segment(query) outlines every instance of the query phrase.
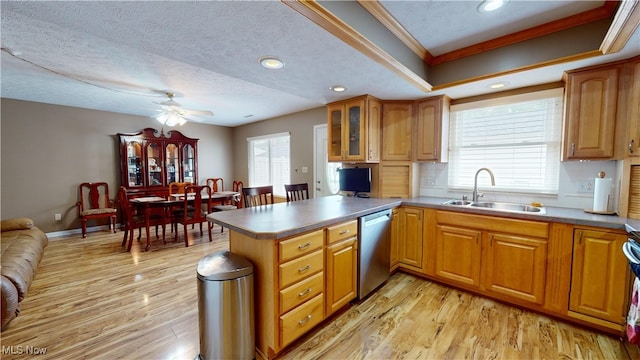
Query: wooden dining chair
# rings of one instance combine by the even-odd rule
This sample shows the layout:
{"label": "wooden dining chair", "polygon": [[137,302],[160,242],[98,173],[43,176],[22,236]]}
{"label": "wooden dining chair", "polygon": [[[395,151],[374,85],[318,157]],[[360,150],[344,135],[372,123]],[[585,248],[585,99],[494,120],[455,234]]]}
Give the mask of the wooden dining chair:
{"label": "wooden dining chair", "polygon": [[243,205],[243,182],[241,181],[233,181],[232,190],[239,193],[237,201],[237,207],[242,209]]}
{"label": "wooden dining chair", "polygon": [[113,229],[114,234],[116,231],[116,225],[117,209],[113,200],[109,198],[109,190],[107,182],[85,182],[78,185],[78,200],[76,204],[78,210],[78,214],[82,227],[82,237],[86,238],[88,220],[99,219],[104,218],[109,219],[109,230]]}
{"label": "wooden dining chair", "polygon": [[[133,234],[136,228],[140,231],[138,238],[139,241],[141,237],[140,235],[142,228],[146,227],[144,214],[136,214],[131,204],[125,187],[120,187],[119,201],[121,210],[123,237],[122,246],[124,246],[128,239],[127,251],[131,251],[133,240]],[[149,222],[150,226],[155,226],[156,232],[156,238],[159,238],[158,231],[158,227],[162,226],[162,233],[163,243],[165,243],[165,226],[166,220],[162,213],[151,213],[149,216]]]}
{"label": "wooden dining chair", "polygon": [[286,198],[287,202],[303,200],[309,199],[309,192],[308,183],[301,183],[297,184],[284,184],[286,194]]}
{"label": "wooden dining chair", "polygon": [[223,178],[210,178],[206,179],[206,185],[210,187],[213,193],[214,192],[224,191],[224,183]]}
{"label": "wooden dining chair", "polygon": [[272,184],[267,186],[255,187],[243,188],[242,192],[244,199],[244,207],[251,207],[265,205],[274,203],[273,190]]}
{"label": "wooden dining chair", "polygon": [[171,182],[169,185],[169,193],[170,195],[175,194],[184,194],[186,186],[194,184],[190,182]]}
{"label": "wooden dining chair", "polygon": [[[189,182],[171,182],[169,185],[169,198],[171,198],[173,194],[184,194],[186,186],[193,185],[193,183]],[[171,225],[171,231],[172,233],[175,229],[175,222],[173,218],[172,219],[172,214],[167,214],[167,218],[169,221]]]}
{"label": "wooden dining chair", "polygon": [[[205,185],[189,185],[185,187],[185,193],[190,195],[184,197],[183,206],[174,212],[173,216],[176,224],[183,224],[185,246],[188,247],[188,234],[187,225],[192,224],[192,225],[199,224],[200,226],[200,234],[202,237],[202,223],[207,222],[208,235],[210,243],[212,239],[211,231],[212,225],[207,221],[206,216],[208,214],[207,209],[211,209],[211,188]],[[175,238],[177,241],[178,235],[178,231],[176,228]],[[209,195],[203,200],[203,193]]]}
{"label": "wooden dining chair", "polygon": [[[235,210],[242,207],[241,198],[242,200],[242,193],[243,183],[240,181],[233,181],[233,191],[241,194],[231,200],[218,205],[213,205],[211,211],[214,212],[233,210]],[[221,232],[224,232],[224,227],[221,226]]]}

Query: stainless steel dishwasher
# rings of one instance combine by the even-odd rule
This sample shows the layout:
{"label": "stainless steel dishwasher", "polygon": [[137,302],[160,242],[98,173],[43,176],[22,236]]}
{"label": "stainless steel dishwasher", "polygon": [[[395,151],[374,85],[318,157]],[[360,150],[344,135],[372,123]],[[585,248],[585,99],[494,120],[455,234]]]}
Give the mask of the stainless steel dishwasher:
{"label": "stainless steel dishwasher", "polygon": [[389,278],[390,268],[390,242],[391,230],[392,210],[389,209],[368,215],[359,218],[358,268],[359,273],[358,280],[358,299],[362,299],[382,284]]}

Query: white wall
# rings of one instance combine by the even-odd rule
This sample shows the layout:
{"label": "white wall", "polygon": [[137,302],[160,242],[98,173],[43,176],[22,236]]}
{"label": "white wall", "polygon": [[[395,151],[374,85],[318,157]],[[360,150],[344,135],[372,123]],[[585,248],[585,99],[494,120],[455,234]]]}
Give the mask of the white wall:
{"label": "white wall", "polygon": [[[489,201],[498,201],[522,203],[526,204],[536,201],[548,206],[584,209],[591,209],[593,205],[593,191],[587,192],[581,192],[582,183],[586,181],[594,181],[600,171],[604,171],[607,178],[612,177],[614,182],[612,210],[617,210],[617,202],[620,185],[620,174],[616,167],[618,161],[569,161],[560,163],[560,180],[558,196],[523,194],[511,194],[492,192],[490,187],[478,189],[486,195],[481,199]],[[448,175],[448,163],[422,163],[420,169],[420,195],[437,197],[461,199],[464,194],[471,200],[471,191],[465,192],[458,191],[451,192],[447,189]],[[495,178],[496,182],[499,182],[499,178]]]}

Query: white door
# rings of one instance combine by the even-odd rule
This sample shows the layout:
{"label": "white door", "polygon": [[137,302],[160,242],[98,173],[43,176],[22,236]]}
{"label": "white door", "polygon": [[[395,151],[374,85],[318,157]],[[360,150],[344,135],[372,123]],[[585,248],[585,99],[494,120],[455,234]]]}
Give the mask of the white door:
{"label": "white door", "polygon": [[314,197],[318,197],[330,195],[337,193],[338,189],[338,176],[337,169],[342,165],[339,163],[328,163],[327,124],[324,125],[318,125],[314,126],[314,183],[313,189]]}

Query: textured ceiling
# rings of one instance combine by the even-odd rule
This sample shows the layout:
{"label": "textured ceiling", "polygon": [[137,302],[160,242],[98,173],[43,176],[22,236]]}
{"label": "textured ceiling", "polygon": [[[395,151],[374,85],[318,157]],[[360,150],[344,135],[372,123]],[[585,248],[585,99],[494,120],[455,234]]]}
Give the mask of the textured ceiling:
{"label": "textured ceiling", "polygon": [[[21,2],[2,1],[1,52],[1,97],[147,116],[157,114],[163,91],[177,92],[176,99],[184,108],[213,111],[213,117],[190,117],[192,121],[227,126],[235,126],[321,106],[329,102],[363,94],[371,94],[382,99],[413,99],[444,93],[454,98],[487,93],[486,82],[475,82],[426,94],[384,66],[364,55],[279,1],[167,1]],[[600,6],[603,1],[523,1],[511,0],[503,11],[489,18],[476,11],[478,1],[381,1],[387,9],[433,56]],[[559,80],[563,70],[632,56],[640,53],[640,37],[637,31],[621,53],[504,76],[515,87]],[[258,59],[267,55],[279,56],[286,64],[282,70],[270,71],[259,66]],[[337,84],[346,85],[347,93],[331,93],[328,88]]]}

